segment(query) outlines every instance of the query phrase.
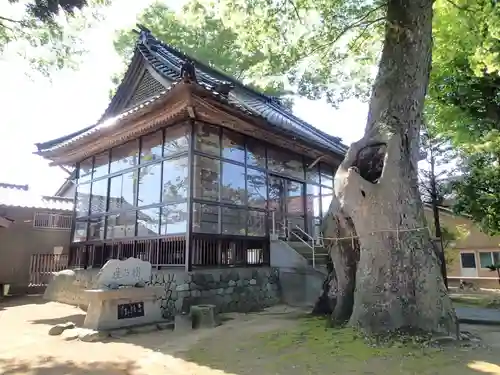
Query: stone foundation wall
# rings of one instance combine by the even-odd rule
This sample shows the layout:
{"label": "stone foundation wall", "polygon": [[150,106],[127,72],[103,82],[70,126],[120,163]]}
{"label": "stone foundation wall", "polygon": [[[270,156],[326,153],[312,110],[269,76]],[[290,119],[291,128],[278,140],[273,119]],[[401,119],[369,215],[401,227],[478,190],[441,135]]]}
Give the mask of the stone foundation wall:
{"label": "stone foundation wall", "polygon": [[[165,291],[159,299],[163,317],[171,320],[176,314],[189,311],[191,304],[215,304],[219,312],[245,312],[256,311],[277,304],[281,301],[281,294],[278,268],[234,268],[230,269],[195,271],[188,273],[178,270],[154,270],[149,285],[164,287]],[[99,270],[65,270],[55,274],[44,294],[45,299],[78,306],[85,308],[88,304],[83,290],[93,288]]]}

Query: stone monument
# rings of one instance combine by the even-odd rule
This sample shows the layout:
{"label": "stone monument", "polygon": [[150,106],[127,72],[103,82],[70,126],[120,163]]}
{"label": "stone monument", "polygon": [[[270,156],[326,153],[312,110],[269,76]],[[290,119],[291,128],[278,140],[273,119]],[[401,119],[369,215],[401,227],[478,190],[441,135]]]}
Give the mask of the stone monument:
{"label": "stone monument", "polygon": [[164,292],[162,287],[149,287],[145,285],[151,279],[151,263],[133,257],[123,261],[114,259],[107,262],[101,269],[98,275],[96,283],[97,289],[86,290],[89,302],[87,313],[83,327],[95,330],[110,330],[127,327],[157,323],[164,321],[162,317],[159,296]]}

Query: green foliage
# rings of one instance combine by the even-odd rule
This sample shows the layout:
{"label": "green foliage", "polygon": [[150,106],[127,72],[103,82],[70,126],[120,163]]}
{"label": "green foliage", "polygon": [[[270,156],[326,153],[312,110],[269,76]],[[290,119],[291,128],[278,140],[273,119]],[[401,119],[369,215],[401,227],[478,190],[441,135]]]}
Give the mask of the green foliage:
{"label": "green foliage", "polygon": [[74,67],[78,59],[85,51],[80,42],[80,36],[82,31],[92,26],[94,21],[100,18],[99,10],[109,4],[110,0],[69,0],[29,1],[9,0],[8,4],[2,4],[0,11],[0,56],[4,57],[7,52],[14,52],[19,54],[36,70],[47,76],[54,68],[59,69],[66,67]]}
{"label": "green foliage", "polygon": [[470,216],[485,232],[493,235],[500,233],[500,186],[497,182],[500,175],[500,79],[498,74],[500,70],[500,9],[496,2],[478,2],[470,0],[438,1],[435,6],[433,67],[426,107],[426,114],[435,131],[450,141],[460,153],[463,160],[461,177],[453,181],[453,188],[456,195],[456,212]]}
{"label": "green foliage", "polygon": [[[370,87],[376,55],[380,49],[379,37],[382,32],[385,3],[378,0],[369,4],[364,1],[314,1],[306,0],[275,2],[264,0],[222,0],[215,3],[209,0],[192,0],[177,14],[162,3],[156,3],[145,11],[137,20],[152,31],[154,35],[205,63],[271,95],[289,94],[289,87],[296,93],[314,99],[325,97],[332,103],[354,96],[366,98]],[[136,36],[128,31],[122,31],[118,37],[114,47],[126,61],[130,58]]]}

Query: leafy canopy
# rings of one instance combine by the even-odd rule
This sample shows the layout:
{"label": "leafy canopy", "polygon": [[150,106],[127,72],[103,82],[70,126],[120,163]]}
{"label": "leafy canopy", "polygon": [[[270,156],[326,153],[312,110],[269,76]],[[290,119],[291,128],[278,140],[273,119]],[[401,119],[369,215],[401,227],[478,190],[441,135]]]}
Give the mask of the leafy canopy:
{"label": "leafy canopy", "polygon": [[461,155],[463,161],[461,178],[453,182],[456,202],[455,208],[458,213],[470,215],[475,222],[488,234],[500,234],[500,186],[497,182],[500,175],[500,43],[500,8],[497,3],[488,1],[482,2],[462,0],[454,2],[436,2],[436,15],[434,19],[434,48],[433,67],[426,106],[426,113],[435,131],[450,141]]}
{"label": "leafy canopy", "polygon": [[26,1],[20,0],[7,0],[0,5],[0,57],[4,57],[9,52],[13,51],[20,54],[31,66],[45,75],[49,75],[53,68],[62,68],[66,66],[73,66],[76,61],[76,57],[82,55],[85,51],[80,40],[81,32],[92,25],[94,21],[100,18],[99,10],[104,6],[109,4],[111,0],[47,0],[43,1],[37,0]]}

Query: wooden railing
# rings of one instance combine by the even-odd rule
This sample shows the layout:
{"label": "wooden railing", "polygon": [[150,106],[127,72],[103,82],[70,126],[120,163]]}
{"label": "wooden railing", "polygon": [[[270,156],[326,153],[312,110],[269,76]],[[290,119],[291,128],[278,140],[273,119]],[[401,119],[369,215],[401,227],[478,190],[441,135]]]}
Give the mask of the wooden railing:
{"label": "wooden railing", "polygon": [[[73,268],[100,268],[108,259],[124,259],[133,257],[149,261],[154,268],[177,267],[186,265],[186,236],[173,236],[162,238],[112,241],[94,244],[74,244],[70,249],[69,266]],[[242,239],[226,238],[214,238],[214,236],[200,235],[194,234],[191,244],[190,261],[192,267],[224,267],[269,265],[269,241],[265,239],[258,239],[246,238]]]}
{"label": "wooden railing", "polygon": [[33,254],[30,259],[29,282],[30,286],[40,286],[47,285],[51,278],[53,272],[57,272],[66,269],[68,266],[68,254]]}

